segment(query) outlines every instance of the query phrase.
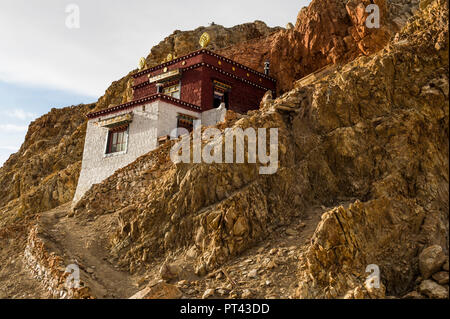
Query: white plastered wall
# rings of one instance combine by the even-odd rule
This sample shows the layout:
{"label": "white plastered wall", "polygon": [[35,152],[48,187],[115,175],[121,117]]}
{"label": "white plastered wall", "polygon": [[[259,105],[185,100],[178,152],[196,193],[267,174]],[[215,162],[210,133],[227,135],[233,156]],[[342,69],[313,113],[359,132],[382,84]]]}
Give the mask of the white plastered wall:
{"label": "white plastered wall", "polygon": [[[113,174],[117,170],[131,163],[141,156],[158,147],[157,137],[171,135],[172,130],[177,129],[177,115],[184,114],[202,120],[202,125],[207,126],[213,125],[224,120],[226,112],[226,108],[220,108],[211,110],[201,113],[185,109],[163,101],[159,100],[154,102],[144,105],[99,117],[88,121],[81,170],[75,195],[73,201],[74,204],[79,201],[82,197],[93,185],[101,182]],[[115,117],[119,115],[129,113],[133,113],[133,118],[128,129],[126,150],[124,152],[112,154],[106,154],[106,146],[108,133],[108,129],[99,125],[99,121]]]}

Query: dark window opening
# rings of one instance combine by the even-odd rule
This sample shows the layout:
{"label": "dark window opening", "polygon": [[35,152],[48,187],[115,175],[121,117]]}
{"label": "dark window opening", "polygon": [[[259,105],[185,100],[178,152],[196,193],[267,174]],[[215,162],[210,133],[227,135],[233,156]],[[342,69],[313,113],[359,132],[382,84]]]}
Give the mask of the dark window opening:
{"label": "dark window opening", "polygon": [[214,92],[213,106],[214,108],[218,108],[222,102],[224,98],[223,99],[223,94],[219,94],[216,92]]}
{"label": "dark window opening", "polygon": [[180,128],[186,129],[188,132],[192,132],[193,128],[193,124],[194,118],[190,116],[180,114],[177,119],[177,125],[178,131],[177,135],[180,136],[183,130],[180,130]]}
{"label": "dark window opening", "polygon": [[225,107],[228,108],[229,106],[229,95],[231,87],[231,86],[225,84],[218,81],[214,81],[213,96],[213,106],[214,108],[218,108],[222,103],[225,103]]}
{"label": "dark window opening", "polygon": [[126,150],[128,126],[121,126],[121,127],[110,129],[108,133],[107,149],[106,153],[109,154],[115,153],[122,152]]}

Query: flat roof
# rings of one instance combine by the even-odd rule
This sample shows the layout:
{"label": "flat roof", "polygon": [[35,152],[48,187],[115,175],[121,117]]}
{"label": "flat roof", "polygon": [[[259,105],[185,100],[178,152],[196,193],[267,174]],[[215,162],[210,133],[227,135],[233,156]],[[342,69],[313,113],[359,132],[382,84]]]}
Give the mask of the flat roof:
{"label": "flat roof", "polygon": [[202,54],[207,54],[215,57],[221,60],[236,66],[240,67],[240,68],[252,73],[276,83],[276,79],[273,78],[263,73],[257,71],[244,65],[222,56],[211,51],[206,49],[201,49],[191,53],[177,58],[170,61],[138,72],[132,75],[133,79],[141,76],[171,65],[179,62],[193,57]]}
{"label": "flat roof", "polygon": [[[211,65],[205,62],[200,62],[184,68],[181,68],[182,71],[187,71],[201,67],[206,67],[211,69],[224,75],[229,77],[243,82],[247,84],[262,90],[270,90],[270,88],[265,87],[261,85],[251,81],[235,75],[223,70],[219,67]],[[145,82],[135,85],[132,86],[133,90],[141,88],[153,84],[148,81],[145,81]]]}
{"label": "flat roof", "polygon": [[189,110],[201,113],[201,108],[198,106],[164,94],[158,93],[144,98],[129,102],[119,105],[108,108],[95,112],[91,112],[86,115],[89,119],[92,119],[100,116],[117,112],[126,109],[145,104],[152,101],[160,99]]}

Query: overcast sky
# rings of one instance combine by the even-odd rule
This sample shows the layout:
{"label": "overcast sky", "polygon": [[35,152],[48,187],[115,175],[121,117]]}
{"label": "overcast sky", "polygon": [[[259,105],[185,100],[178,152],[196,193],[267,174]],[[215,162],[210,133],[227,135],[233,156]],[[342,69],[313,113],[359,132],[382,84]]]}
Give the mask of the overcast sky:
{"label": "overcast sky", "polygon": [[[151,47],[157,44],[175,30],[191,30],[201,26],[206,26],[211,22],[229,27],[242,23],[262,20],[270,26],[284,26],[289,22],[295,23],[297,15],[302,7],[307,5],[311,0],[288,0],[272,1],[250,0],[229,0],[225,1],[195,0],[148,1],[142,0],[77,0],[73,1],[57,0],[0,0],[0,166],[11,153],[17,151],[23,141],[28,124],[37,117],[48,112],[53,107],[61,107],[76,104],[94,102],[101,96],[112,81],[117,80],[136,67],[141,56],[147,56]],[[65,25],[69,15],[73,17],[74,11],[66,12],[67,6],[71,4],[77,5],[80,13],[80,28],[69,28]]]}

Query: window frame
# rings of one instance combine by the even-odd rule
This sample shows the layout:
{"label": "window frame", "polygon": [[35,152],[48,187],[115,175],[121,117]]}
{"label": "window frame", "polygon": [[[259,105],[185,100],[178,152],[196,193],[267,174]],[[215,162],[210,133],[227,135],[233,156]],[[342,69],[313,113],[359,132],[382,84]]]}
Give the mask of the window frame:
{"label": "window frame", "polygon": [[[198,120],[199,119],[193,116],[181,113],[178,113],[177,116],[177,138],[181,136],[182,135],[179,131],[180,128],[184,128],[185,129],[190,133],[193,131],[194,127],[194,121]],[[185,123],[189,122],[190,124],[188,125],[184,125],[183,123],[180,127],[181,122],[182,123],[184,122]]]}
{"label": "window frame", "polygon": [[[212,90],[213,92],[212,99],[213,99],[212,103],[212,107],[214,108],[218,108],[222,102],[225,103],[225,106],[228,110],[230,102],[229,101],[230,97],[230,93],[232,89],[232,86],[225,83],[221,81],[217,80],[214,79],[212,82],[213,86]],[[221,94],[222,95],[220,99],[216,98],[216,92]],[[220,101],[218,106],[217,104],[216,106],[216,101]]]}
{"label": "window frame", "polygon": [[[106,139],[106,143],[105,148],[104,157],[107,157],[119,155],[127,153],[128,149],[129,127],[129,125],[125,125],[127,126],[123,128],[118,130],[116,127],[116,129],[112,128],[107,130]],[[116,139],[117,139],[119,133],[122,133],[121,138],[121,143],[112,143],[115,136],[117,136]],[[112,152],[113,145],[122,145],[121,149],[116,151]]]}
{"label": "window frame", "polygon": [[[180,83],[176,83],[162,88],[162,94],[164,94],[172,97],[178,99],[180,99],[181,95],[181,85]],[[174,96],[174,93],[177,93],[177,96]],[[176,88],[175,90],[171,90],[170,89],[174,89],[172,88]],[[169,90],[171,91],[167,92]]]}

